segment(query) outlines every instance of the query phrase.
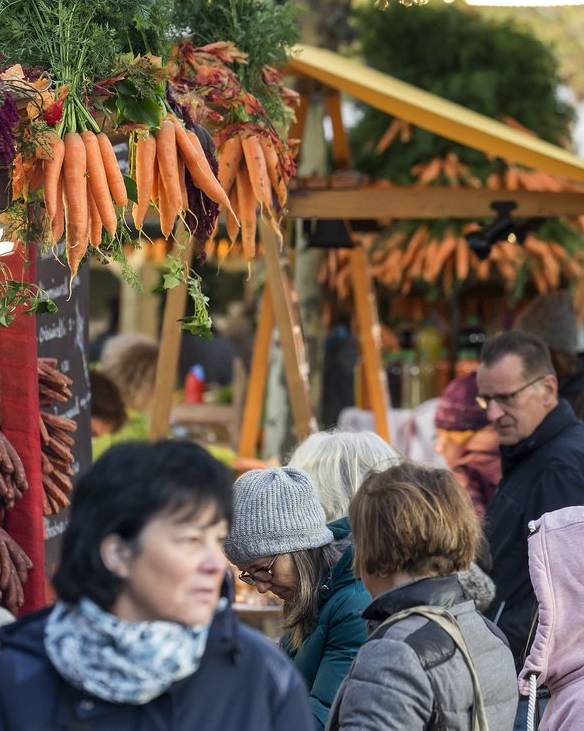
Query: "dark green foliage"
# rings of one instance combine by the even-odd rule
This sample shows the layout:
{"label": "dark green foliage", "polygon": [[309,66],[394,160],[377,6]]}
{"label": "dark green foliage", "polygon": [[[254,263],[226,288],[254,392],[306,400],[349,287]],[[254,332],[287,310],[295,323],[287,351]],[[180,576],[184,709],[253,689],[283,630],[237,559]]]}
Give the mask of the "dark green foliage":
{"label": "dark green foliage", "polygon": [[87,80],[106,78],[113,70],[117,54],[128,52],[137,54],[149,52],[159,55],[167,52],[173,0],[0,0],[0,50],[5,64],[18,63],[29,66],[50,69],[58,81],[71,82],[72,74],[82,84]]}
{"label": "dark green foliage", "polygon": [[[355,10],[355,18],[363,56],[369,65],[425,90],[493,118],[512,117],[544,139],[562,146],[568,139],[574,111],[556,97],[560,82],[557,64],[552,52],[526,29],[509,23],[494,22],[477,13],[440,3],[410,9],[393,2],[385,11],[371,5]],[[400,183],[413,182],[409,169],[413,165],[453,151],[481,177],[493,169],[493,163],[481,153],[419,129],[414,130],[412,141],[405,145],[397,140],[385,154],[379,156],[374,149],[391,120],[386,114],[364,107],[364,119],[353,131],[352,139],[360,168],[375,175],[388,177]]]}

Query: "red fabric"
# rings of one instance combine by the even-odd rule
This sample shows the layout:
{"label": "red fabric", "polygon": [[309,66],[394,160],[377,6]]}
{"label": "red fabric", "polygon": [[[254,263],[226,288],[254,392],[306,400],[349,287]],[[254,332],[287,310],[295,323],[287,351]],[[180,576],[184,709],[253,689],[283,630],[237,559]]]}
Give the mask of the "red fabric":
{"label": "red fabric", "polygon": [[[8,328],[0,328],[0,413],[2,417],[2,429],[20,456],[28,479],[29,489],[7,514],[4,527],[28,555],[34,564],[24,588],[25,601],[21,614],[32,611],[45,606],[44,532],[42,509],[41,456],[40,455],[36,317],[20,313]],[[2,263],[8,265],[15,280],[23,275],[29,281],[35,281],[34,263],[24,264],[21,255],[15,254],[2,259]]]}

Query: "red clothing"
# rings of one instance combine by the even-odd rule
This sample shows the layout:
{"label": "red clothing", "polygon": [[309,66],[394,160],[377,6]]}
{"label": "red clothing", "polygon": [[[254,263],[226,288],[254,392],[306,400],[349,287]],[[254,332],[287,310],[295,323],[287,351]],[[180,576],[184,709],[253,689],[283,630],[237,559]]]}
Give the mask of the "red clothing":
{"label": "red clothing", "polygon": [[490,425],[478,431],[465,443],[463,453],[452,467],[453,472],[458,480],[468,491],[478,514],[482,519],[501,479],[501,461],[498,438],[494,428]]}

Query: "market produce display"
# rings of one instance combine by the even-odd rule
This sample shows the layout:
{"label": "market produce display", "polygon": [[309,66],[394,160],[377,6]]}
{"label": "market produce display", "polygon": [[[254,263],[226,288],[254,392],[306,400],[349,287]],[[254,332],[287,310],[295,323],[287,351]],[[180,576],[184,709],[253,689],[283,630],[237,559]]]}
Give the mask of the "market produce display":
{"label": "market produce display", "polygon": [[4,529],[0,528],[0,603],[15,615],[24,602],[24,586],[27,580],[28,572],[32,567],[32,563],[26,554]]}
{"label": "market produce display", "polygon": [[68,507],[73,487],[71,477],[74,473],[73,466],[74,459],[73,455],[74,436],[77,426],[74,420],[53,414],[46,409],[57,403],[65,403],[70,400],[72,381],[59,370],[57,359],[38,358],[39,395],[41,407],[39,418],[41,448],[43,496],[43,515],[53,515]]}
{"label": "market produce display", "polygon": [[13,508],[16,500],[21,498],[24,492],[28,489],[28,485],[24,469],[20,458],[12,445],[3,432],[0,431],[0,500],[1,502],[2,518],[4,510],[9,510]]}
{"label": "market produce display", "polygon": [[[0,603],[15,615],[24,602],[23,586],[26,582],[29,569],[32,568],[32,563],[24,551],[8,534],[4,529],[0,528]],[[16,451],[4,433],[0,431],[0,525],[4,522],[5,511],[13,508],[16,500],[21,498],[23,494],[28,488],[27,478],[21,461]]]}

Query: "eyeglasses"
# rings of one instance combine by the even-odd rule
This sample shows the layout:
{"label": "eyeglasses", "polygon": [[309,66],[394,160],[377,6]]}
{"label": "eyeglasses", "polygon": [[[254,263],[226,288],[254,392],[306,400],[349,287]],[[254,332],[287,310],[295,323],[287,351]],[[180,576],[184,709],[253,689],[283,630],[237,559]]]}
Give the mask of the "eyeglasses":
{"label": "eyeglasses", "polygon": [[268,583],[272,581],[273,575],[273,569],[276,562],[280,556],[276,556],[267,566],[259,568],[251,572],[243,571],[239,574],[238,578],[248,585],[253,586],[259,581]]}
{"label": "eyeglasses", "polygon": [[511,406],[517,395],[532,385],[546,377],[545,375],[536,378],[514,391],[506,394],[495,394],[491,396],[481,395],[476,396],[475,400],[480,409],[485,411],[487,410],[491,401],[495,401],[501,407]]}

